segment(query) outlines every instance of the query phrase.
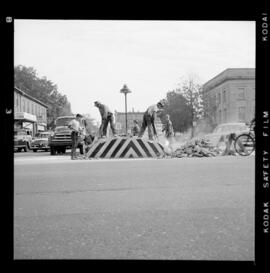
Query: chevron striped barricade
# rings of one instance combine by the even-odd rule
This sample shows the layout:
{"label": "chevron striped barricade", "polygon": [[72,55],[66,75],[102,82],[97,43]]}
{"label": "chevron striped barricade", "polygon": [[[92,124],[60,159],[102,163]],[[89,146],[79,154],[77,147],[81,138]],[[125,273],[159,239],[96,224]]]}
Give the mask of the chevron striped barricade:
{"label": "chevron striped barricade", "polygon": [[100,139],[92,144],[89,149],[86,155],[86,158],[156,158],[164,156],[164,148],[160,143],[139,138],[133,137],[115,137],[117,138]]}

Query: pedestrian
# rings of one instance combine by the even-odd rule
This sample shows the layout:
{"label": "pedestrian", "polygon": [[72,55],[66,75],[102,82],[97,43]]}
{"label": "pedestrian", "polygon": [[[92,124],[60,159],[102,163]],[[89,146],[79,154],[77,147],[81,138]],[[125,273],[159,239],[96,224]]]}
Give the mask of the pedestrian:
{"label": "pedestrian", "polygon": [[166,114],[166,118],[164,126],[162,130],[163,133],[165,130],[165,136],[168,142],[168,146],[171,150],[172,148],[173,139],[174,135],[174,131],[171,120],[170,119],[170,115],[168,114]]}
{"label": "pedestrian", "polygon": [[132,130],[133,137],[134,136],[138,136],[140,131],[140,127],[138,123],[138,120],[134,120],[133,122],[134,124]]}
{"label": "pedestrian", "polygon": [[94,104],[99,110],[100,111],[101,119],[101,125],[99,129],[99,133],[100,137],[106,137],[107,133],[107,128],[109,122],[114,137],[116,137],[116,131],[114,123],[114,118],[113,113],[107,106],[103,104],[98,101],[95,101]]}
{"label": "pedestrian", "polygon": [[148,134],[149,140],[153,140],[153,134],[156,138],[157,136],[157,134],[155,126],[155,121],[157,113],[157,112],[161,111],[164,107],[164,103],[161,101],[156,104],[149,106],[143,116],[143,120],[142,125],[140,132],[138,136],[140,138],[142,137],[147,126],[148,130]]}
{"label": "pedestrian", "polygon": [[72,130],[71,133],[72,148],[71,149],[71,159],[73,160],[78,159],[77,155],[76,154],[76,150],[78,145],[79,139],[79,133],[80,135],[83,131],[83,129],[81,125],[81,120],[83,116],[79,114],[77,114],[75,118],[69,122],[68,127],[69,128]]}

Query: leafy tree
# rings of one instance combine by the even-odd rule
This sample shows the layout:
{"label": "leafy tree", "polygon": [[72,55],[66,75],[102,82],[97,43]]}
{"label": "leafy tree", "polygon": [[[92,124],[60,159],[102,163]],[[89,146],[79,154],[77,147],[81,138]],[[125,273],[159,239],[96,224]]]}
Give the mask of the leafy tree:
{"label": "leafy tree", "polygon": [[72,115],[71,106],[66,96],[61,94],[58,90],[57,85],[52,82],[45,77],[39,78],[36,71],[33,67],[27,67],[21,65],[15,66],[14,73],[14,81],[16,86],[26,93],[35,98],[39,100],[48,106],[47,112],[48,124],[49,127],[52,127],[54,121],[58,116],[67,115]]}
{"label": "leafy tree", "polygon": [[164,110],[162,113],[161,117],[160,117],[162,122],[165,122],[165,114],[169,114],[173,125],[174,131],[182,132],[186,131],[189,127],[191,122],[191,109],[186,99],[182,94],[177,91],[173,90],[168,92],[167,93],[165,101],[165,105]]}
{"label": "leafy tree", "polygon": [[187,105],[190,111],[191,118],[187,121],[190,128],[191,126],[192,130],[191,133],[192,133],[191,137],[193,137],[194,131],[194,127],[193,122],[195,122],[200,119],[203,115],[202,93],[202,87],[201,85],[197,83],[196,78],[195,80],[196,76],[190,76],[182,82],[176,90],[176,92],[177,92],[183,96],[186,100]]}

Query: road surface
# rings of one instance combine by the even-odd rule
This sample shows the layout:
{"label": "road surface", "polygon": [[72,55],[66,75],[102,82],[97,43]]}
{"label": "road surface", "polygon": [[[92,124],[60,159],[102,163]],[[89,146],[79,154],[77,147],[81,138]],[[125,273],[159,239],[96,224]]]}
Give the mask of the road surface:
{"label": "road surface", "polygon": [[35,154],[31,153],[16,153],[14,161],[14,259],[142,259],[197,260],[254,260],[254,173],[255,157],[228,156],[209,158],[156,159],[85,160],[71,161],[68,155],[51,156],[43,152]]}

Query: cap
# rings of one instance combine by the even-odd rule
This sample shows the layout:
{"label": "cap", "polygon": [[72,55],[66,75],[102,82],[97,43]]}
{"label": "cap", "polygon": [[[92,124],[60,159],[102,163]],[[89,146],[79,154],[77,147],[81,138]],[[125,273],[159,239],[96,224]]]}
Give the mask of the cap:
{"label": "cap", "polygon": [[157,103],[157,106],[163,108],[165,104],[163,104],[165,103],[161,101]]}

